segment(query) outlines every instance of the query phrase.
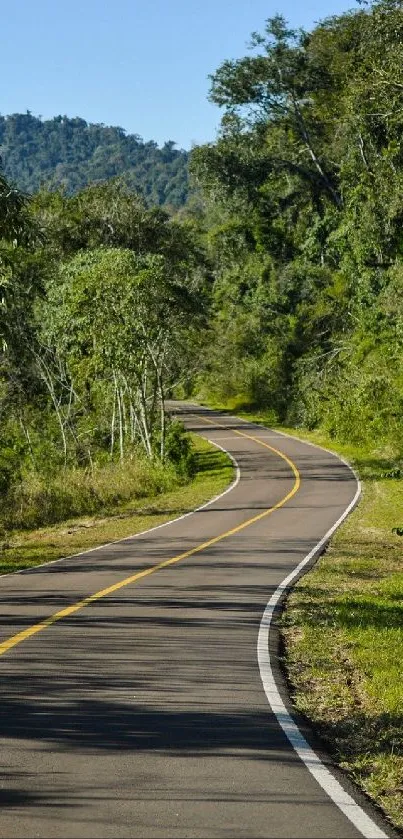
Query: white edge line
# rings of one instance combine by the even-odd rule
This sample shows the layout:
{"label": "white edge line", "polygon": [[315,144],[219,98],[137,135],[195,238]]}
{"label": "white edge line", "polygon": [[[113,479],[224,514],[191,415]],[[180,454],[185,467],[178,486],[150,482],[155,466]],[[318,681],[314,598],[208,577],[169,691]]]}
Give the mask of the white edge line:
{"label": "white edge line", "polygon": [[225,490],[197,508],[186,513],[176,518],[167,521],[153,527],[126,537],[106,543],[97,546],[78,553],[62,557],[58,559],[15,571],[0,575],[0,581],[6,577],[33,572],[39,568],[43,568],[91,553],[113,545],[129,541],[180,521],[199,512],[208,507],[223,497],[234,489],[238,484],[240,480],[240,469],[235,457],[223,447],[214,441],[204,437],[210,443],[228,456],[232,462],[235,472],[235,478]]}
{"label": "white edge line", "polygon": [[281,583],[271,597],[262,616],[258,635],[257,654],[261,678],[268,702],[277,720],[295,751],[318,783],[330,798],[366,839],[387,839],[387,836],[343,788],[309,745],[285,706],[277,687],[271,664],[269,649],[269,637],[273,615],[279,602],[301,571],[324,546],[351,511],[360,496],[361,488],[358,481],[358,487],[354,498],[340,518],[309,553]]}
{"label": "white edge line", "polygon": [[[348,819],[366,839],[388,839],[388,837],[343,788],[339,782],[324,765],[318,756],[310,746],[285,706],[278,689],[272,669],[269,648],[269,638],[272,621],[277,605],[302,570],[323,548],[357,503],[362,491],[361,483],[357,474],[349,463],[333,451],[274,429],[275,433],[332,454],[351,470],[357,483],[357,489],[354,497],[340,517],[315,546],[287,577],[279,585],[269,600],[262,617],[259,629],[257,645],[257,655],[260,673],[265,693],[272,711],[294,750],[323,790]],[[256,428],[265,428],[256,424]]]}

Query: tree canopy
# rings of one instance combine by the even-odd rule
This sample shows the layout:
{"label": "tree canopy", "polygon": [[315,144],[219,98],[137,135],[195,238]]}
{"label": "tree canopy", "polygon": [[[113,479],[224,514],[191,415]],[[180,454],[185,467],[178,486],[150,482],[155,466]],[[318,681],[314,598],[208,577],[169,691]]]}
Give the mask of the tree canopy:
{"label": "tree canopy", "polygon": [[[268,20],[264,33],[252,35],[251,54],[237,60],[225,61],[211,77],[211,100],[224,109],[218,142],[195,148],[190,165],[196,182],[203,189],[210,216],[207,239],[216,268],[214,329],[217,336],[206,362],[212,386],[226,394],[243,393],[248,401],[270,404],[281,418],[310,424],[325,422],[334,433],[372,439],[381,434],[402,441],[402,226],[403,12],[399,0],[382,1],[322,22],[311,32],[293,31],[280,15]],[[234,359],[230,378],[222,374],[219,358],[228,352]]]}
{"label": "tree canopy", "polygon": [[383,0],[322,22],[310,32],[292,30],[280,15],[268,20],[263,34],[253,34],[249,55],[224,62],[211,77],[211,99],[224,110],[217,142],[194,148],[190,165],[197,193],[173,215],[169,207],[151,206],[148,188],[135,192],[131,178],[110,178],[105,172],[90,185],[83,173],[114,146],[125,166],[138,151],[147,172],[148,151],[162,165],[182,167],[188,160],[169,143],[162,149],[126,136],[123,131],[61,118],[44,123],[28,114],[0,120],[3,140],[7,132],[6,168],[19,154],[24,136],[24,173],[32,172],[39,186],[44,171],[38,155],[56,167],[60,154],[77,173],[76,183],[56,179],[30,196],[9,183],[6,172],[0,174],[0,439],[0,492],[10,493],[10,484],[24,474],[76,468],[132,457],[140,450],[151,460],[166,461],[167,420],[164,402],[168,393],[198,393],[222,402],[232,398],[271,410],[274,421],[326,427],[334,436],[371,445],[382,441],[401,456],[403,451],[403,146],[403,12],[399,0]]}
{"label": "tree canopy", "polygon": [[131,189],[144,197],[148,205],[169,205],[175,208],[182,206],[186,201],[188,193],[188,180],[187,173],[188,155],[186,151],[176,149],[174,141],[167,141],[160,149],[154,141],[145,142],[137,135],[127,134],[122,128],[88,123],[84,119],[59,116],[49,120],[43,120],[29,113],[0,116],[0,153],[2,157],[6,176],[22,191],[32,193],[43,187],[50,189],[63,188],[67,194],[75,193],[92,183],[98,183],[118,177]]}

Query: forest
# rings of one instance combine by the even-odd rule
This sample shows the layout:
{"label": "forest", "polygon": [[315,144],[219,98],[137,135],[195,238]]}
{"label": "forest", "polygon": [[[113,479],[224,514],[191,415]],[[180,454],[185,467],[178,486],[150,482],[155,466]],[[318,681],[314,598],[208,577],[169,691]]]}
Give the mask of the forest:
{"label": "forest", "polygon": [[403,16],[400,2],[386,0],[324,21],[311,32],[292,31],[280,15],[268,21],[264,34],[253,34],[250,54],[235,61],[224,61],[211,79],[211,100],[224,110],[218,142],[194,150],[191,162],[193,176],[204,193],[207,211],[203,222],[206,245],[214,270],[210,328],[213,333],[201,387],[221,401],[235,397],[248,404],[270,408],[275,420],[311,428],[322,426],[340,440],[390,445],[399,457],[403,444],[403,265]]}
{"label": "forest", "polygon": [[3,160],[4,174],[22,191],[33,193],[43,187],[53,190],[61,187],[67,194],[76,193],[91,183],[100,183],[118,176],[132,190],[143,196],[148,205],[166,205],[176,208],[181,207],[186,201],[188,193],[188,152],[175,149],[175,142],[167,141],[161,149],[154,141],[145,142],[137,135],[126,134],[123,128],[89,123],[79,117],[71,118],[61,115],[49,120],[43,120],[29,113],[0,116],[0,154]]}
{"label": "forest", "polygon": [[[82,476],[98,477],[113,466],[149,462],[157,483],[172,469],[183,476],[190,467],[188,444],[179,427],[165,416],[166,395],[193,395],[212,401],[267,409],[274,423],[325,429],[337,440],[388,446],[399,471],[403,448],[403,227],[403,14],[397,0],[382,1],[322,22],[311,32],[293,31],[280,15],[268,20],[264,33],[253,33],[249,54],[236,60],[225,60],[211,78],[211,100],[224,110],[218,140],[193,150],[189,159],[194,194],[178,212],[149,204],[147,188],[135,189],[136,168],[124,178],[109,178],[108,170],[86,165],[84,136],[101,155],[100,134],[111,131],[119,149],[139,142],[112,129],[83,125],[76,131],[71,121],[40,122],[29,115],[1,121],[3,150],[7,126],[7,153],[0,183],[1,356],[0,361],[0,488],[5,526],[33,526],[102,505],[102,497]],[[57,176],[39,189],[46,169],[37,161],[42,149],[32,140],[36,132],[53,128],[55,150],[63,135],[65,159],[76,180]],[[159,167],[164,153],[185,180],[185,158],[168,146],[159,152],[151,145]],[[17,124],[25,125],[26,146],[17,141]]]}

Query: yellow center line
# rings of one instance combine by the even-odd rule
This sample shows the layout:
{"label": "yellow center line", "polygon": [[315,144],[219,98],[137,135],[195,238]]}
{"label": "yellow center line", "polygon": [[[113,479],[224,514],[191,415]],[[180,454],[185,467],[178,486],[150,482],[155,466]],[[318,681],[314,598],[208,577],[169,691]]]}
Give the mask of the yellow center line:
{"label": "yellow center line", "polygon": [[[190,557],[223,540],[228,537],[237,533],[269,515],[286,504],[296,493],[300,486],[301,480],[299,472],[294,462],[281,452],[258,438],[236,429],[230,428],[233,433],[251,440],[278,455],[290,466],[295,479],[293,487],[284,498],[271,507],[229,530],[217,536],[210,539],[191,549],[130,576],[75,603],[57,612],[45,619],[12,636],[0,644],[0,656],[4,654],[10,649],[59,621],[75,613],[86,606],[111,594],[154,573],[177,563],[186,558]],[[201,417],[204,422],[226,428],[220,423]]]}

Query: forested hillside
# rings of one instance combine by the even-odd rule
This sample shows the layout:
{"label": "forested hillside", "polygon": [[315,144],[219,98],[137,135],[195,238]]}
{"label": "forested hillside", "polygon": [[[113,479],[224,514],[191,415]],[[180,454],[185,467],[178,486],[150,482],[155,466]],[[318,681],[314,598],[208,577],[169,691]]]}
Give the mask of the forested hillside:
{"label": "forested hillside", "polygon": [[376,443],[387,441],[402,454],[403,442],[403,16],[401,2],[383,1],[325,21],[309,33],[291,30],[279,15],[268,21],[265,32],[254,35],[251,53],[241,59],[224,61],[212,78],[211,99],[225,111],[218,141],[195,149],[190,167],[206,201],[206,215],[202,222],[208,253],[214,267],[211,333],[201,391],[221,401],[231,398],[272,409],[274,419],[311,427],[323,425],[338,439]]}
{"label": "forested hillside", "polygon": [[83,119],[58,116],[51,120],[42,120],[28,113],[0,117],[0,151],[6,176],[23,191],[33,193],[43,186],[52,189],[62,186],[69,195],[92,183],[119,177],[131,189],[144,196],[148,205],[171,205],[178,208],[185,203],[188,192],[187,170],[188,153],[175,149],[173,142],[168,142],[160,149],[155,142],[144,142],[139,136],[127,134],[122,128],[88,123]]}

